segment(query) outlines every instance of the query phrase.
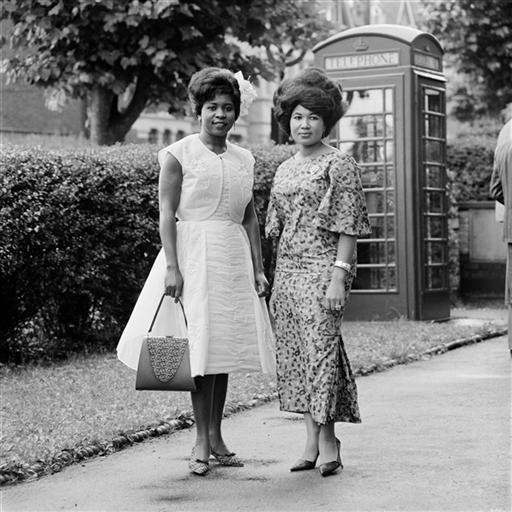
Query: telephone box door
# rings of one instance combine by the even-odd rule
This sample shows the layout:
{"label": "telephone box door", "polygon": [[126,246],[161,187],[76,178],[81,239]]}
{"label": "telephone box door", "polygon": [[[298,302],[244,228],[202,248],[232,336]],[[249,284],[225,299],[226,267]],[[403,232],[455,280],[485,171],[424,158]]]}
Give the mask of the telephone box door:
{"label": "telephone box door", "polygon": [[408,262],[406,244],[406,215],[404,202],[396,199],[405,197],[405,158],[404,143],[406,126],[402,99],[404,92],[404,76],[400,74],[394,76],[369,78],[365,79],[365,87],[361,89],[361,79],[342,78],[344,100],[349,107],[337,126],[335,137],[330,142],[353,157],[360,166],[372,231],[371,237],[358,239],[357,250],[358,268],[345,318],[387,319],[402,316],[408,316],[407,283]]}
{"label": "telephone box door", "polygon": [[444,83],[417,72],[415,78],[416,103],[418,110],[415,117],[417,119],[418,147],[416,153],[418,174],[415,188],[418,217],[416,224],[416,232],[420,234],[416,239],[419,263],[416,267],[420,298],[420,319],[429,318],[449,318],[450,312],[449,293],[448,218],[448,198],[446,194],[446,136],[445,91]]}

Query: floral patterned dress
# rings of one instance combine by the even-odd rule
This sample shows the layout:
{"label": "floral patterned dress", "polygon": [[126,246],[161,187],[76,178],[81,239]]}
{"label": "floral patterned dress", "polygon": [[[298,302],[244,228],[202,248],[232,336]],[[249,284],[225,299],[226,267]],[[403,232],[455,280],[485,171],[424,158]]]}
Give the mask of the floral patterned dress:
{"label": "floral patterned dress", "polygon": [[[279,238],[277,260],[270,306],[275,324],[278,390],[281,410],[300,413],[309,412],[316,423],[322,424],[339,421],[360,422],[356,385],[345,350],[340,330],[343,312],[332,312],[324,307],[324,299],[331,279],[340,234],[359,236],[370,234],[370,228],[359,169],[352,158],[333,148],[330,152],[304,159],[293,156],[280,165],[274,178],[266,221],[266,236]],[[355,273],[355,254],[353,269],[346,281],[347,298]]]}

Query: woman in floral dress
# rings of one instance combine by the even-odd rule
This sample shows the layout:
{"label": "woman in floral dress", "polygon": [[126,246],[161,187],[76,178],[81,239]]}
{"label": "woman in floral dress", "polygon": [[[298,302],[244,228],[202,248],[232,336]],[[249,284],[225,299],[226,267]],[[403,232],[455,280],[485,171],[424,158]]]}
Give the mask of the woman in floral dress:
{"label": "woman in floral dress", "polygon": [[266,235],[279,238],[277,260],[270,306],[275,322],[278,388],[281,410],[303,413],[307,432],[306,444],[302,457],[292,466],[291,471],[314,469],[317,463],[321,475],[326,476],[341,468],[340,443],[335,434],[335,422],[360,422],[356,386],[340,332],[342,317],[356,269],[356,237],[371,233],[359,169],[353,158],[322,142],[342,115],[341,89],[320,70],[311,67],[295,78],[285,80],[274,94],[274,107],[279,124],[298,146],[298,152],[279,166],[273,182],[266,223]]}

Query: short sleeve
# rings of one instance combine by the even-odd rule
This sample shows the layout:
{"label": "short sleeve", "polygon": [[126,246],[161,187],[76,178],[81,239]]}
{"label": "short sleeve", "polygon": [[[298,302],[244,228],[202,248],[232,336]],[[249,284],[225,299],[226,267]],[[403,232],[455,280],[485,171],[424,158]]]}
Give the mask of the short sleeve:
{"label": "short sleeve", "polygon": [[179,144],[180,140],[179,142],[174,143],[159,150],[157,154],[158,158],[159,165],[162,166],[164,159],[165,154],[170,154],[176,158],[181,165],[183,165],[183,144]]}
{"label": "short sleeve", "polygon": [[283,225],[279,218],[277,207],[274,196],[275,195],[271,194],[268,205],[266,218],[265,229],[265,238],[279,238],[283,229]]}
{"label": "short sleeve", "polygon": [[327,171],[329,182],[327,190],[319,205],[314,223],[318,227],[334,232],[355,236],[364,236],[371,233],[366,204],[360,174],[360,169],[352,158],[341,155],[331,161]]}

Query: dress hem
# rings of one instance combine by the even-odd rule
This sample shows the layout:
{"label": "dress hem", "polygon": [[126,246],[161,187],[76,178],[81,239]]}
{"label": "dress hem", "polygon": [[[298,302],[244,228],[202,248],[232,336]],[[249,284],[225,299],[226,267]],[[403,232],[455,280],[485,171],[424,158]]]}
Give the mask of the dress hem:
{"label": "dress hem", "polygon": [[[362,423],[362,420],[359,418],[349,417],[344,415],[336,417],[332,419],[328,418],[322,421],[317,419],[312,415],[312,418],[317,424],[322,425],[334,422],[357,423]],[[311,414],[311,411],[307,410],[298,410],[292,407],[288,408],[280,404],[280,411],[299,414],[304,414],[308,413]]]}

